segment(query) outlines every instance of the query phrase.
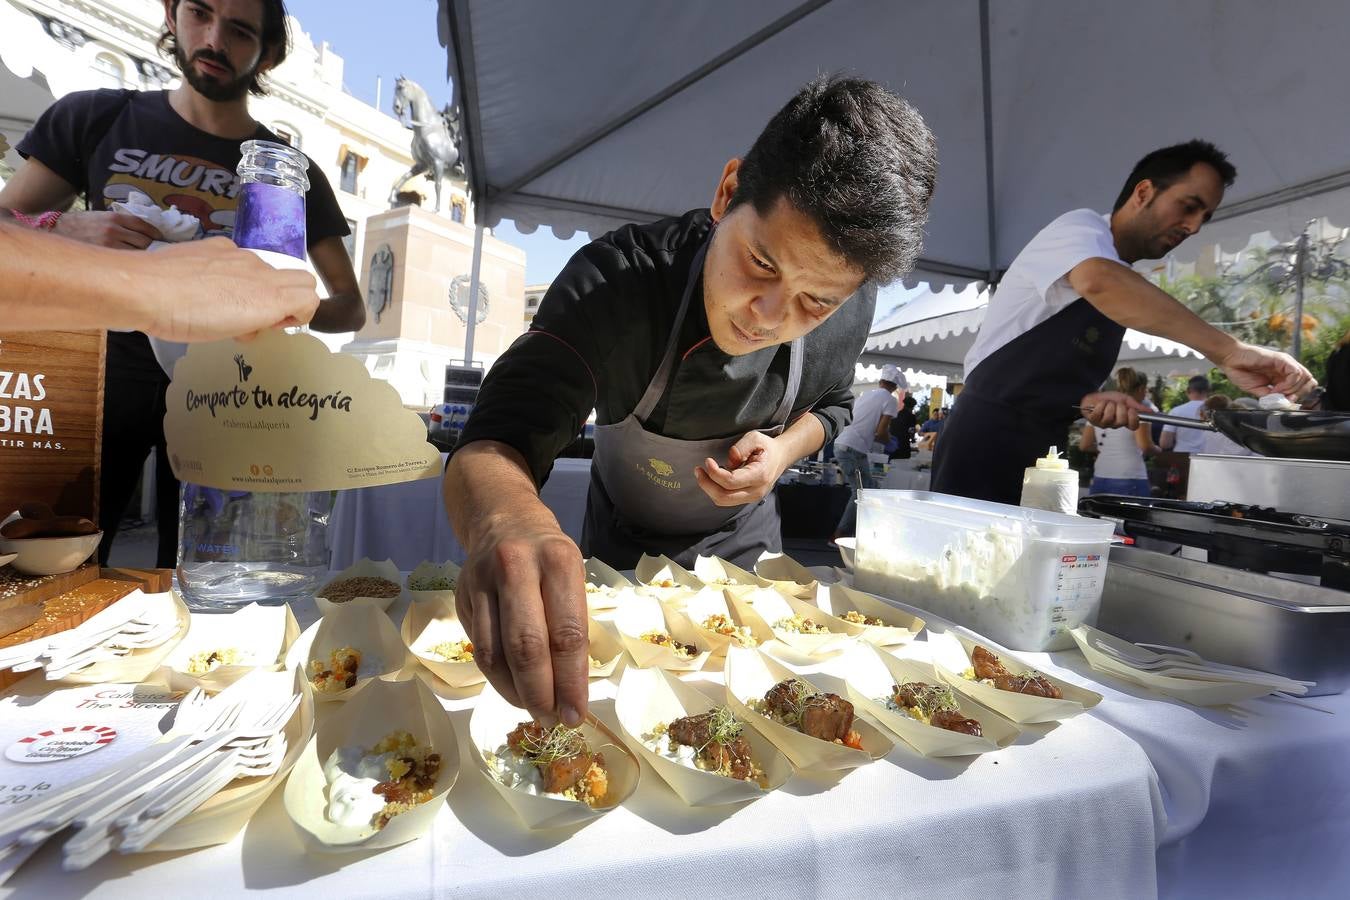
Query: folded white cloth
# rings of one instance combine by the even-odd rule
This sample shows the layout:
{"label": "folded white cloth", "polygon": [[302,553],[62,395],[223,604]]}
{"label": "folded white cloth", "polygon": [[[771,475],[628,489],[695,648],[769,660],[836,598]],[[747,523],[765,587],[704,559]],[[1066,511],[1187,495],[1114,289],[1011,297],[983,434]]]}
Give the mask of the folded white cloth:
{"label": "folded white cloth", "polygon": [[155,249],[155,244],[173,243],[196,239],[201,233],[201,223],[196,217],[180,212],[176,206],[170,206],[166,209],[161,207],[148,197],[142,194],[133,192],[126,201],[114,202],[111,207],[113,211],[130,214],[156,227],[164,240],[153,242],[150,249]]}

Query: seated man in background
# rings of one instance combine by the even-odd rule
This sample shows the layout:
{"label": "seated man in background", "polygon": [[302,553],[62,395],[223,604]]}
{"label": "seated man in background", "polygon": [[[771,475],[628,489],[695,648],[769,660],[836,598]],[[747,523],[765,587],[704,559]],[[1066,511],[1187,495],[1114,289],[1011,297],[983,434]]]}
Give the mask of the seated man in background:
{"label": "seated man in background", "polygon": [[937,408],[919,429],[918,449],[922,451],[935,451],[938,439],[943,428],[946,414],[945,409]]}

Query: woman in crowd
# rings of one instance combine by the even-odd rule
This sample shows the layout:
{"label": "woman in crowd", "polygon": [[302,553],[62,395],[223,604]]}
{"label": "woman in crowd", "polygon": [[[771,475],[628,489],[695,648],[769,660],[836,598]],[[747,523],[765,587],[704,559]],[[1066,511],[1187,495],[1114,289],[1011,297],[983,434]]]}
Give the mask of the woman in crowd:
{"label": "woman in crowd", "polygon": [[[1147,497],[1151,495],[1145,462],[1146,457],[1157,453],[1159,449],[1154,442],[1148,423],[1141,423],[1137,429],[1088,427],[1084,430],[1080,446],[1084,452],[1098,452],[1089,492]],[[1116,374],[1117,389],[1142,403],[1148,388],[1147,376],[1129,367],[1121,367]]]}

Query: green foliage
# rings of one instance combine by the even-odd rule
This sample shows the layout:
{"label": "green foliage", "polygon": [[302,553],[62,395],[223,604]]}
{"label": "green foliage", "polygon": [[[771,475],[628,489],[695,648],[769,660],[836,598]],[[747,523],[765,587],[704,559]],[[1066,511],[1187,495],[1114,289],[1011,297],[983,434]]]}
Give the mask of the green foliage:
{"label": "green foliage", "polygon": [[[1297,286],[1297,241],[1244,251],[1236,261],[1223,264],[1214,276],[1189,275],[1173,280],[1160,277],[1158,285],[1206,321],[1244,341],[1291,352],[1295,326],[1303,329],[1301,359],[1318,378],[1324,373],[1327,358],[1350,325],[1350,264],[1343,256],[1345,238],[1336,233],[1328,237],[1309,237],[1304,258],[1304,316],[1301,324],[1294,321]],[[1150,388],[1153,400],[1164,412],[1187,400],[1185,377],[1165,381],[1159,377]],[[1245,396],[1219,369],[1208,372],[1214,393],[1235,398]]]}
{"label": "green foliage", "polygon": [[1162,277],[1158,285],[1206,321],[1244,341],[1291,351],[1295,328],[1301,328],[1305,351],[1330,327],[1335,332],[1334,324],[1350,304],[1350,264],[1343,256],[1344,239],[1338,233],[1328,237],[1309,237],[1303,259],[1304,283],[1303,321],[1294,322],[1298,276],[1298,240],[1244,251],[1237,260],[1223,264],[1214,276],[1189,275],[1173,280]]}

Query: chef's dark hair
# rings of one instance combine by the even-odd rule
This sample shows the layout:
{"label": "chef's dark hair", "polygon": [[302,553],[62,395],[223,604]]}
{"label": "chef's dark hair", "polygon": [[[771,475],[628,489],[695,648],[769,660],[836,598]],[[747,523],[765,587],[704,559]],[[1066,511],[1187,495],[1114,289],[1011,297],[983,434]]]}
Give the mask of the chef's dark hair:
{"label": "chef's dark hair", "polygon": [[767,215],[781,196],[816,222],[829,244],[850,263],[861,269],[869,280],[887,284],[912,269],[921,251],[924,227],[937,173],[936,141],[919,113],[906,101],[875,82],[824,75],[803,87],[769,122],[740,163],[737,185],[729,209],[749,201],[761,215]]}
{"label": "chef's dark hair", "polygon": [[[262,50],[262,58],[270,62],[273,68],[281,64],[287,56],[291,41],[284,0],[262,0],[262,20],[259,38]],[[176,60],[177,39],[166,25],[161,32],[157,45],[159,51],[170,59]],[[255,73],[250,82],[249,89],[250,93],[261,96],[267,94],[267,87],[262,75]],[[172,0],[169,12],[170,17],[175,17],[182,0]]]}
{"label": "chef's dark hair", "polygon": [[1196,163],[1204,163],[1214,168],[1220,177],[1225,188],[1233,184],[1237,176],[1236,168],[1228,160],[1227,155],[1210,142],[1198,139],[1193,140],[1152,151],[1135,164],[1113,207],[1113,212],[1120,210],[1128,201],[1140,181],[1149,180],[1157,192],[1161,193],[1189,172]]}

